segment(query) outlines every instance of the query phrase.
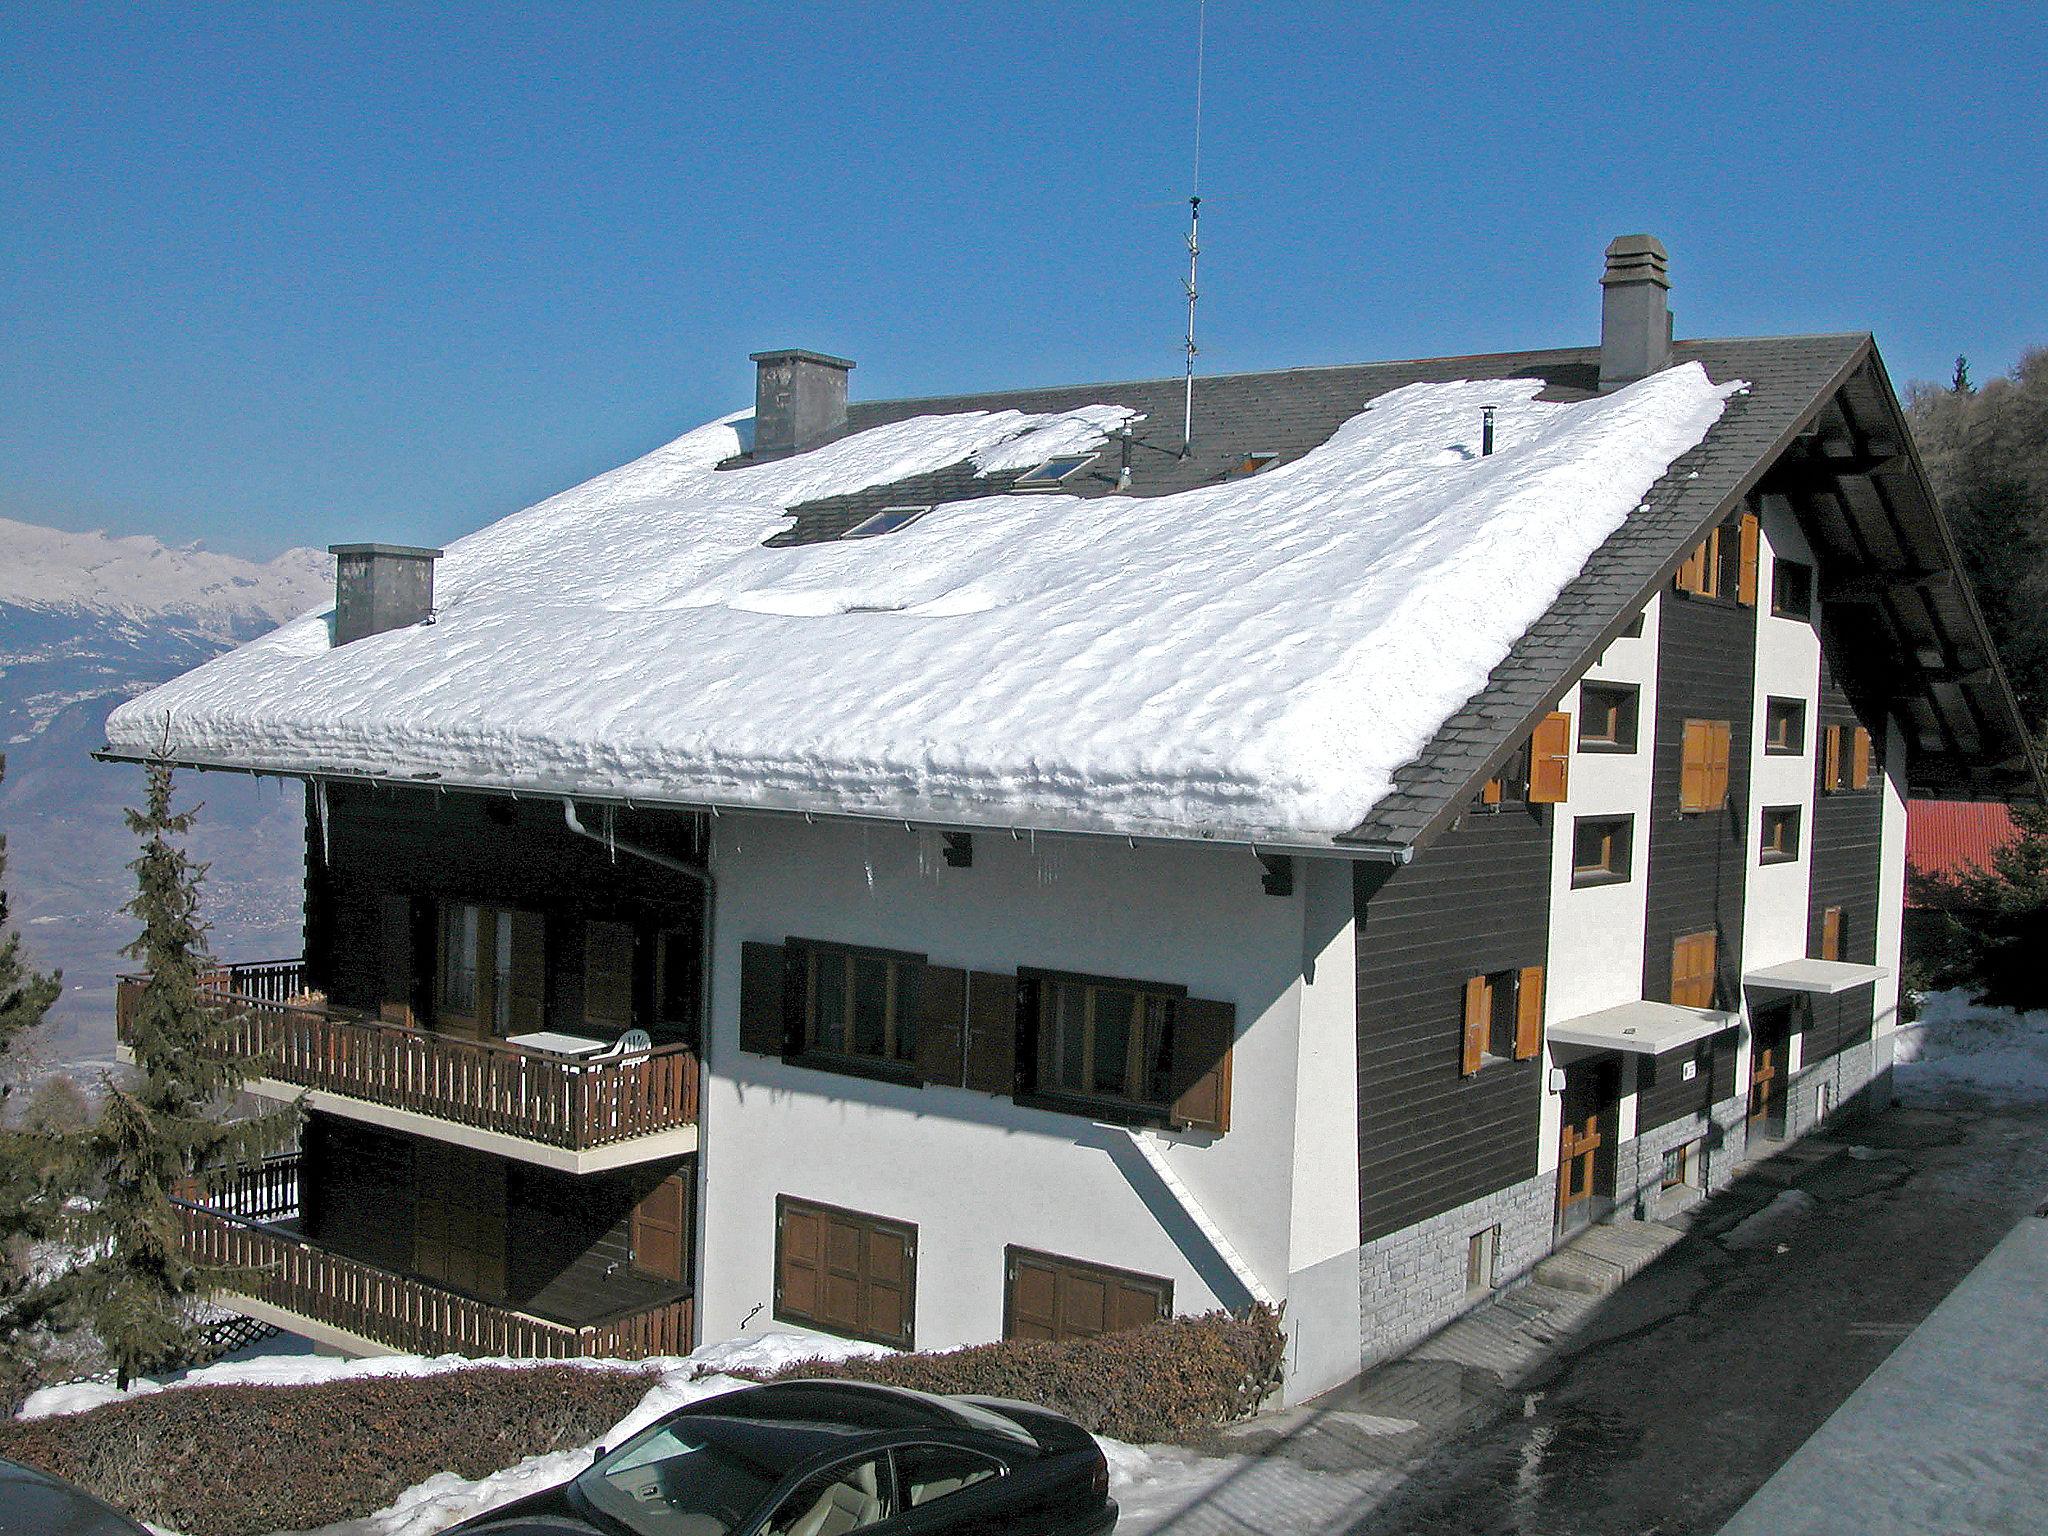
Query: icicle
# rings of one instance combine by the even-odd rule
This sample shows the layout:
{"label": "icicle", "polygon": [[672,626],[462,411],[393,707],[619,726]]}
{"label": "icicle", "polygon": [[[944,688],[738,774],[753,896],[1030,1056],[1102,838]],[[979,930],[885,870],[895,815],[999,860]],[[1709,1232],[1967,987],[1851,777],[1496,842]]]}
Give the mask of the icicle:
{"label": "icicle", "polygon": [[321,845],[321,859],[323,866],[331,867],[329,840],[329,825],[327,784],[325,780],[315,779],[313,801],[315,818],[319,826]]}
{"label": "icicle", "polygon": [[603,829],[605,840],[611,863],[617,865],[616,826],[616,807],[607,803],[603,810]]}

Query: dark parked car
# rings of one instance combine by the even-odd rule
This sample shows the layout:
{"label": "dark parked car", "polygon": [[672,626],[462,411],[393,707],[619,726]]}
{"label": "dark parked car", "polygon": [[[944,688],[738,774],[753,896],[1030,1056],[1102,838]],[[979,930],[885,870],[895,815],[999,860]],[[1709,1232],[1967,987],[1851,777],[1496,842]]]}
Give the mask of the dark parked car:
{"label": "dark parked car", "polygon": [[0,1536],[149,1536],[147,1528],[87,1492],[51,1474],[0,1457]]}
{"label": "dark parked car", "polygon": [[578,1531],[608,1536],[836,1536],[863,1530],[878,1536],[1103,1536],[1117,1523],[1105,1459],[1090,1435],[1062,1416],[1032,1406],[986,1398],[939,1396],[865,1382],[801,1381],[748,1388],[690,1404],[605,1454],[575,1480],[474,1518],[454,1529],[494,1536],[567,1536]]}

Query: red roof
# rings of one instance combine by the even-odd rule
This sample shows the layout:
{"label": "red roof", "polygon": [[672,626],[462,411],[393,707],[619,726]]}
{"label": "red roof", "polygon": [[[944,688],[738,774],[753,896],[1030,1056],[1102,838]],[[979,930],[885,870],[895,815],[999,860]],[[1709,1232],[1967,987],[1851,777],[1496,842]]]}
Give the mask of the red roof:
{"label": "red roof", "polygon": [[1909,870],[1915,874],[1957,877],[1969,874],[1973,867],[1988,869],[1993,853],[2019,835],[2006,805],[1995,802],[1915,800],[1909,802],[1905,855]]}

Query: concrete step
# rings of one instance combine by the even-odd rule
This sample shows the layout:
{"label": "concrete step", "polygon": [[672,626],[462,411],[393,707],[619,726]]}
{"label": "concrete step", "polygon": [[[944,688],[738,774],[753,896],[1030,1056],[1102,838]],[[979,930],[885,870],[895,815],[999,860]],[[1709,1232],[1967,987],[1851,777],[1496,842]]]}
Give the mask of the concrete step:
{"label": "concrete step", "polygon": [[1611,1294],[1680,1239],[1681,1233],[1660,1223],[1618,1221],[1591,1227],[1566,1246],[1538,1263],[1533,1270],[1534,1281],[1564,1290],[1595,1295]]}

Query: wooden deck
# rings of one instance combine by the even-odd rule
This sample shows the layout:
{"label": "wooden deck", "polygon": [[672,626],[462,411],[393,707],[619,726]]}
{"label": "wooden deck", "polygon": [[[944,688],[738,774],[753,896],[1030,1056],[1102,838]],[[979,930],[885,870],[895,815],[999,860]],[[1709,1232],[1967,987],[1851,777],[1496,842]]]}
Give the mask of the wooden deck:
{"label": "wooden deck", "polygon": [[694,1344],[694,1300],[687,1295],[579,1328],[488,1303],[321,1248],[277,1224],[297,1214],[297,1158],[287,1155],[187,1184],[177,1204],[186,1251],[202,1263],[231,1271],[223,1287],[295,1316],[409,1353],[532,1358],[636,1358],[687,1353]]}
{"label": "wooden deck", "polygon": [[[392,1024],[332,1008],[308,996],[302,961],[222,966],[210,975],[201,995],[228,1025],[231,1049],[263,1058],[268,1078],[580,1152],[693,1124],[697,1119],[700,1075],[698,1056],[687,1046],[667,1045],[621,1057],[577,1058]],[[146,977],[123,976],[117,988],[117,1031],[122,1044],[132,1044]]]}

